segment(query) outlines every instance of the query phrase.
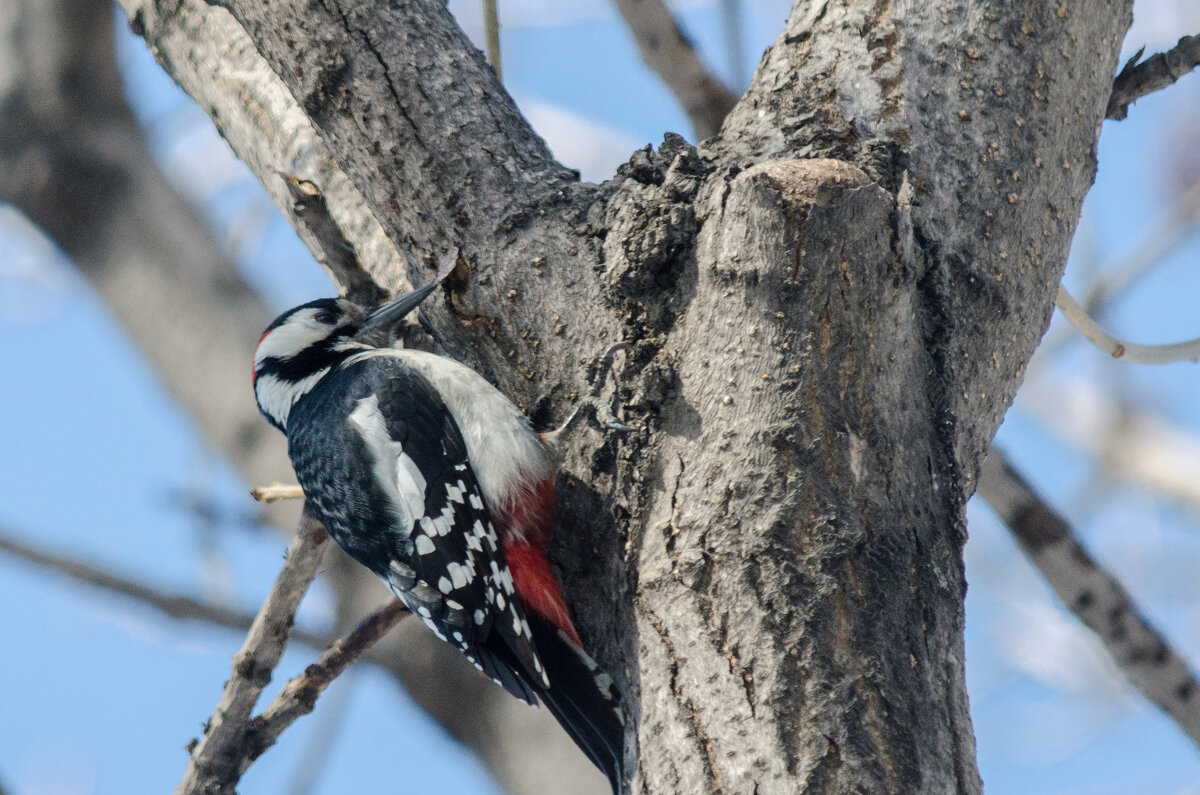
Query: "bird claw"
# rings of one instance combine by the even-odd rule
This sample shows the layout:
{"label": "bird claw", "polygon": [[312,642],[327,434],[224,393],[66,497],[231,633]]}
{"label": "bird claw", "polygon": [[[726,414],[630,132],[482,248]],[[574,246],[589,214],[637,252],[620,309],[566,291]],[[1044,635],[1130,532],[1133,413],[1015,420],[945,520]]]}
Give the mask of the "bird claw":
{"label": "bird claw", "polygon": [[[579,400],[561,425],[554,430],[540,434],[544,442],[556,446],[585,413],[584,409],[590,409],[593,416],[606,429],[617,432],[624,433],[634,430],[632,426],[623,423],[617,418],[608,404],[594,394]],[[619,342],[610,346],[601,356],[594,360],[597,365],[603,364],[606,370],[612,370],[612,357],[615,353],[633,347],[627,342]]]}

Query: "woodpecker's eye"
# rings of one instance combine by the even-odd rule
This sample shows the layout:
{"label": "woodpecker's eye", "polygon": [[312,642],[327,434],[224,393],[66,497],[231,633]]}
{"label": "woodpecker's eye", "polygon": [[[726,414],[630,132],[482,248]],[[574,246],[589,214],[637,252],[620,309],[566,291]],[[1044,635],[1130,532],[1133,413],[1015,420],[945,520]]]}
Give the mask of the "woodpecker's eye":
{"label": "woodpecker's eye", "polygon": [[315,319],[322,324],[333,325],[337,322],[336,314],[330,310],[323,310],[317,314]]}

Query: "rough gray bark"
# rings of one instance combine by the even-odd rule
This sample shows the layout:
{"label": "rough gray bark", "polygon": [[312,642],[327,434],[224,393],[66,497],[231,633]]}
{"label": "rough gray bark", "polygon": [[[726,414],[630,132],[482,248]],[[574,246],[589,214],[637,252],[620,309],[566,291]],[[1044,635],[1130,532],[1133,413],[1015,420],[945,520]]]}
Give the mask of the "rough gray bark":
{"label": "rough gray bark", "polygon": [[[556,416],[585,385],[588,360],[610,341],[628,340],[617,398],[642,433],[616,442],[582,434],[564,463],[558,559],[584,638],[622,683],[636,707],[640,792],[977,791],[979,786],[962,672],[963,508],[987,445],[1045,326],[1082,198],[1093,177],[1095,144],[1130,6],[1127,0],[1085,4],[800,2],[719,136],[698,152],[676,137],[634,157],[610,184],[581,185],[553,161],[438,1],[402,4],[225,1],[283,82],[421,282],[432,268],[420,264],[457,245],[470,273],[428,317],[442,345],[488,374],[539,417]],[[164,53],[159,34],[197,10],[184,1],[162,13],[128,0],[136,26]],[[396,287],[405,275],[367,261],[379,284]]]}
{"label": "rough gray bark", "polygon": [[[255,342],[273,315],[242,278],[195,208],[176,192],[153,163],[144,138],[123,97],[111,38],[112,7],[92,0],[0,3],[0,62],[6,65],[0,96],[0,199],[19,208],[64,250],[139,345],[169,391],[183,404],[214,449],[222,451],[250,484],[290,478],[283,438],[260,419],[247,376]],[[201,36],[206,8],[200,4],[195,15],[183,13],[160,31],[165,50],[191,71],[173,65],[173,74],[217,117],[226,136],[255,167],[283,211],[293,217],[291,197],[276,168],[322,181],[331,210],[363,259],[390,273],[400,272],[399,257],[351,185],[326,156],[320,139],[243,35],[242,47],[219,31]],[[603,793],[602,779],[547,714],[511,702],[450,649],[416,625],[402,627],[378,646],[376,657],[451,734],[477,752],[507,792],[543,793],[552,780],[578,777]],[[324,572],[338,590],[340,626],[350,627],[388,596],[376,580],[338,552],[332,552]],[[295,527],[298,503],[282,503],[270,510],[269,518],[281,527]],[[218,12],[235,34],[241,29],[222,12]]]}

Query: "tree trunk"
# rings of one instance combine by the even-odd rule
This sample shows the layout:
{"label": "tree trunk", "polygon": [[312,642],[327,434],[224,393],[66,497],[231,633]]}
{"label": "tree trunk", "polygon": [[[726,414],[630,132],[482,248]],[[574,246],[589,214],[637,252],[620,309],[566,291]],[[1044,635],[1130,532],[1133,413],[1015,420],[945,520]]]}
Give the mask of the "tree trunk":
{"label": "tree trunk", "polygon": [[[224,1],[316,130],[322,166],[343,171],[407,264],[407,273],[367,256],[363,264],[381,286],[429,281],[436,258],[457,246],[466,272],[426,315],[444,349],[487,374],[545,425],[589,387],[590,362],[612,342],[627,341],[613,398],[640,430],[619,440],[580,433],[564,464],[557,560],[586,643],[615,675],[635,706],[639,792],[978,792],[962,658],[964,506],[985,451],[1047,321],[1082,199],[1093,177],[1095,146],[1130,5],[1126,0],[1084,4],[800,2],[718,136],[695,149],[677,137],[638,153],[604,186],[581,184],[549,156],[441,3]],[[168,52],[171,29],[222,13],[187,0],[163,10],[141,0],[122,1],[169,69],[184,60]],[[291,161],[264,156],[270,141],[236,146],[248,161],[291,170]],[[218,36],[242,36],[226,20]]]}

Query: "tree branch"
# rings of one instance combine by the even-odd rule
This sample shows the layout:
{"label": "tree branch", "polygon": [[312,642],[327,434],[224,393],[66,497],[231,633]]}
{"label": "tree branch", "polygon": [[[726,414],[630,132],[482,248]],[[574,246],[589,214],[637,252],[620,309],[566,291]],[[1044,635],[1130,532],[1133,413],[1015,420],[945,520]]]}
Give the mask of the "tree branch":
{"label": "tree branch", "polygon": [[1145,345],[1121,340],[1104,332],[1061,284],[1056,299],[1056,305],[1068,321],[1095,347],[1113,357],[1137,364],[1156,365],[1183,362],[1196,362],[1200,357],[1200,337],[1178,343],[1158,345]]}
{"label": "tree branch", "polygon": [[314,182],[280,171],[278,175],[284,182],[293,201],[292,209],[296,221],[306,229],[318,248],[314,252],[347,298],[363,306],[372,306],[383,301],[389,293],[375,283],[362,266],[353,243],[346,236],[331,214],[325,195]]}
{"label": "tree branch", "polygon": [[[408,611],[396,598],[367,617],[349,634],[329,644],[328,639],[292,628],[292,598],[298,601],[311,578],[305,581],[309,565],[315,568],[325,542],[316,529],[302,530],[286,555],[292,570],[285,567],[259,616],[253,617],[186,597],[165,594],[85,564],[37,550],[15,540],[0,536],[0,549],[32,563],[61,572],[81,581],[137,599],[174,618],[208,621],[225,627],[251,629],[251,636],[259,637],[257,648],[251,648],[250,635],[235,661],[234,672],[205,738],[210,748],[207,758],[220,760],[219,764],[233,766],[239,776],[298,718],[311,712],[319,695],[353,662],[368,652]],[[291,679],[262,714],[251,721],[244,740],[237,740],[236,715],[253,706],[287,639],[294,639],[325,651],[300,677]],[[183,792],[200,791],[222,775],[213,766],[201,771],[197,782]],[[202,769],[203,747],[198,745],[192,754],[195,766]],[[236,750],[236,764],[226,761],[220,746]],[[215,726],[218,712],[229,730]]]}
{"label": "tree branch", "polygon": [[290,680],[261,714],[252,718],[238,770],[243,772],[276,741],[283,731],[297,719],[313,711],[317,698],[349,665],[361,656],[408,614],[406,607],[398,599],[394,598],[362,621],[347,635],[337,641],[300,675]]}
{"label": "tree branch", "polygon": [[500,28],[498,14],[497,0],[483,0],[484,22],[486,41],[486,47],[487,61],[495,73],[499,81],[503,82],[499,28]]}
{"label": "tree branch", "polygon": [[[283,190],[276,168],[304,176],[319,185],[339,226],[348,230],[347,219],[366,226],[379,222],[407,262],[378,257],[347,230],[363,265],[376,283],[393,292],[402,289],[421,268],[432,269],[439,253],[461,247],[467,264],[451,308],[429,301],[422,309],[445,352],[491,377],[502,390],[527,404],[539,398],[539,384],[573,379],[581,340],[594,345],[595,334],[555,332],[550,317],[585,317],[599,298],[590,263],[597,258],[597,242],[560,223],[562,213],[577,214],[582,224],[596,187],[578,184],[576,174],[556,164],[542,140],[527,125],[479,53],[457,27],[443,3],[431,0],[396,5],[382,0],[354,4],[344,19],[335,3],[310,4],[293,0],[262,3],[226,0],[243,24],[203,0],[185,0],[165,6],[146,0],[119,0],[136,32],[142,34],[171,74],[205,107],[211,107],[226,138],[260,179]],[[303,154],[331,173],[313,174],[313,166],[292,165],[300,155],[285,146],[297,133],[307,137]],[[535,294],[553,295],[558,306],[550,312],[523,300]],[[507,267],[514,263],[550,262],[540,270]],[[580,385],[576,381],[554,395],[561,402]],[[345,175],[362,191],[345,195]],[[237,76],[214,86],[211,75]],[[504,307],[505,324],[496,322],[497,307]],[[291,200],[280,202],[290,214]]]}
{"label": "tree branch", "polygon": [[[284,0],[220,0],[250,36],[259,51],[325,137],[340,142],[333,152],[396,245],[407,245],[427,257],[464,243],[492,241],[505,218],[562,188],[575,178],[554,160],[545,143],[528,126],[483,57],[460,30],[443,2],[424,0],[401,4],[377,0],[344,5]],[[386,152],[392,167],[381,173],[377,166],[379,152]]]}
{"label": "tree branch", "polygon": [[690,119],[697,139],[704,140],[718,133],[724,119],[737,101],[737,96],[709,71],[700,59],[694,47],[683,32],[663,0],[615,0],[616,5],[634,38],[643,60],[667,85]]}
{"label": "tree branch", "polygon": [[1123,120],[1127,115],[1129,104],[1153,92],[1168,87],[1200,65],[1200,35],[1182,37],[1173,48],[1165,52],[1156,54],[1138,64],[1145,47],[1138,50],[1128,61],[1115,79],[1104,117],[1114,120]]}
{"label": "tree branch", "polygon": [[[343,171],[313,125],[256,50],[243,29],[223,9],[214,8],[202,0],[181,0],[160,16],[159,5],[151,0],[118,0],[134,32],[144,37],[154,56],[175,81],[206,110],[225,139],[260,180],[276,204],[314,254],[322,248],[294,216],[289,191],[275,175],[280,169],[320,184],[333,216],[376,281],[389,287],[406,283],[407,275],[404,261]],[[86,0],[70,0],[78,6]]]}
{"label": "tree branch", "polygon": [[[646,792],[734,791],[791,792],[809,785],[886,792],[914,787],[971,792],[979,789],[962,668],[962,509],[979,462],[1047,319],[1080,201],[1092,178],[1096,130],[1108,96],[1128,0],[1086,9],[1001,1],[983,15],[967,0],[923,4],[799,3],[742,101],[700,153],[675,138],[635,156],[605,187],[576,186],[523,137],[475,52],[468,58],[460,36],[442,37],[446,10],[432,0],[357,3],[343,18],[336,4],[232,2],[259,48],[317,126],[395,243],[424,256],[461,244],[472,280],[452,301],[427,307],[435,330],[469,342],[509,395],[554,413],[580,385],[578,361],[616,338],[634,343],[622,377],[622,399],[639,430],[601,453],[578,443],[565,452],[557,558],[583,633],[638,707],[642,787]],[[944,18],[963,20],[949,38]]]}
{"label": "tree branch", "polygon": [[234,655],[232,674],[199,742],[191,748],[191,755],[183,780],[174,792],[178,795],[231,791],[241,772],[240,762],[252,710],[281,656],[299,604],[316,574],[328,537],[324,528],[304,510],[296,536],[287,551],[283,567],[254,621],[240,650]]}
{"label": "tree branch", "polygon": [[1076,540],[1069,524],[1048,506],[1016,472],[1000,452],[994,449],[983,465],[978,492],[1007,527],[1065,605],[1098,636],[1116,664],[1140,693],[1165,712],[1200,747],[1200,686],[1185,660],[1143,617],[1120,583],[1100,566]]}

